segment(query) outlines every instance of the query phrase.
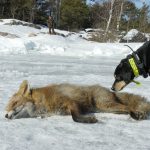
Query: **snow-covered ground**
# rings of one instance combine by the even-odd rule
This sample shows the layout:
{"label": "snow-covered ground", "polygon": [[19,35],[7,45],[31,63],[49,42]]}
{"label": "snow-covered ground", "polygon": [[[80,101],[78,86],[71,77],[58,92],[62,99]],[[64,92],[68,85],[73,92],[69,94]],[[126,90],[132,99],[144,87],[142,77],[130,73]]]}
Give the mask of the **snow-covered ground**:
{"label": "snow-covered ground", "polygon": [[[55,35],[47,35],[48,30],[45,27],[40,30],[29,27],[4,25],[4,22],[10,22],[10,20],[4,20],[3,24],[0,21],[0,32],[5,32],[17,35],[20,38],[12,38],[0,36],[0,150],[111,150],[150,150],[150,120],[138,121],[131,119],[129,115],[119,115],[103,113],[97,113],[96,115],[100,123],[92,124],[92,125],[73,122],[71,116],[55,116],[48,118],[41,119],[39,118],[29,119],[7,120],[4,116],[5,112],[4,110],[10,96],[17,90],[20,83],[25,79],[29,80],[31,87],[43,86],[52,83],[62,83],[66,82],[71,83],[88,85],[97,84],[110,88],[114,80],[113,75],[114,70],[119,61],[127,55],[130,51],[124,44],[114,43],[99,43],[87,41],[79,37],[79,34],[71,34],[66,37]],[[142,86],[139,87],[134,84],[131,84],[124,89],[124,91],[137,94],[141,94],[149,99],[150,95],[149,84],[150,86],[150,78],[146,79],[140,78],[136,79],[142,82]],[[129,45],[135,50],[143,43],[133,43]],[[56,30],[60,33],[66,35],[70,32]],[[37,36],[31,37],[27,36],[32,33],[37,34]]]}

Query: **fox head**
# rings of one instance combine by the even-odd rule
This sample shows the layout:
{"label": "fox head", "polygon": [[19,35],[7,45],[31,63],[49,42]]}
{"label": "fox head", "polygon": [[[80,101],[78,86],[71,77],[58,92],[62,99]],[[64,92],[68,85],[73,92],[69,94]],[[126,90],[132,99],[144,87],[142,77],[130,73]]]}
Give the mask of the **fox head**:
{"label": "fox head", "polygon": [[13,95],[8,103],[8,104],[6,108],[7,113],[6,113],[5,117],[9,119],[15,119],[24,118],[35,117],[35,113],[36,109],[35,105],[31,98],[31,91],[29,87],[28,83],[25,79],[25,81],[23,81],[19,88],[18,92]]}

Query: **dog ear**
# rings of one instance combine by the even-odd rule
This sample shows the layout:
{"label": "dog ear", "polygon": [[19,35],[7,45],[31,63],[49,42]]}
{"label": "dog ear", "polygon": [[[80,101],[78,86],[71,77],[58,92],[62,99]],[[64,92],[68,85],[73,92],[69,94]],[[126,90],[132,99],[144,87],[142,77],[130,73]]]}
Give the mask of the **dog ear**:
{"label": "dog ear", "polygon": [[28,95],[30,92],[30,88],[27,80],[25,80],[21,83],[18,93],[20,93],[22,95]]}
{"label": "dog ear", "polygon": [[120,63],[120,67],[122,67],[125,62],[126,64],[126,59],[122,59]]}
{"label": "dog ear", "polygon": [[122,61],[119,65],[120,69],[123,65],[123,64]]}

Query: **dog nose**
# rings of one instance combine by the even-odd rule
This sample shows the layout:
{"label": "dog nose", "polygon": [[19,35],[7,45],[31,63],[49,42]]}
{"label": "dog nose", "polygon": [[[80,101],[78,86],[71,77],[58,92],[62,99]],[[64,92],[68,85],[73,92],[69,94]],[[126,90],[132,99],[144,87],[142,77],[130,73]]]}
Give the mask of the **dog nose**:
{"label": "dog nose", "polygon": [[113,87],[111,87],[111,90],[115,91],[115,88]]}
{"label": "dog nose", "polygon": [[5,118],[8,118],[8,114],[7,115],[6,113]]}

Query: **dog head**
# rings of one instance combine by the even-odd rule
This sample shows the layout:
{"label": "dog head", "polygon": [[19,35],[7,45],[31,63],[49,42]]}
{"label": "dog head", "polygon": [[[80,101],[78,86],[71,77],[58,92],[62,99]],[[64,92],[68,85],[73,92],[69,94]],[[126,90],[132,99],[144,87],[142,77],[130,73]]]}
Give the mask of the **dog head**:
{"label": "dog head", "polygon": [[10,100],[6,108],[7,113],[6,113],[5,117],[9,119],[14,119],[25,118],[34,117],[35,113],[35,106],[33,102],[31,101],[30,92],[31,92],[27,81],[23,81],[23,83],[21,84],[19,89],[18,92],[13,95]]}
{"label": "dog head", "polygon": [[123,59],[123,61],[122,59],[120,63],[116,68],[114,74],[115,80],[112,87],[112,90],[116,91],[120,91],[121,90],[131,82],[134,78],[135,77],[133,72],[129,64],[127,59]]}

